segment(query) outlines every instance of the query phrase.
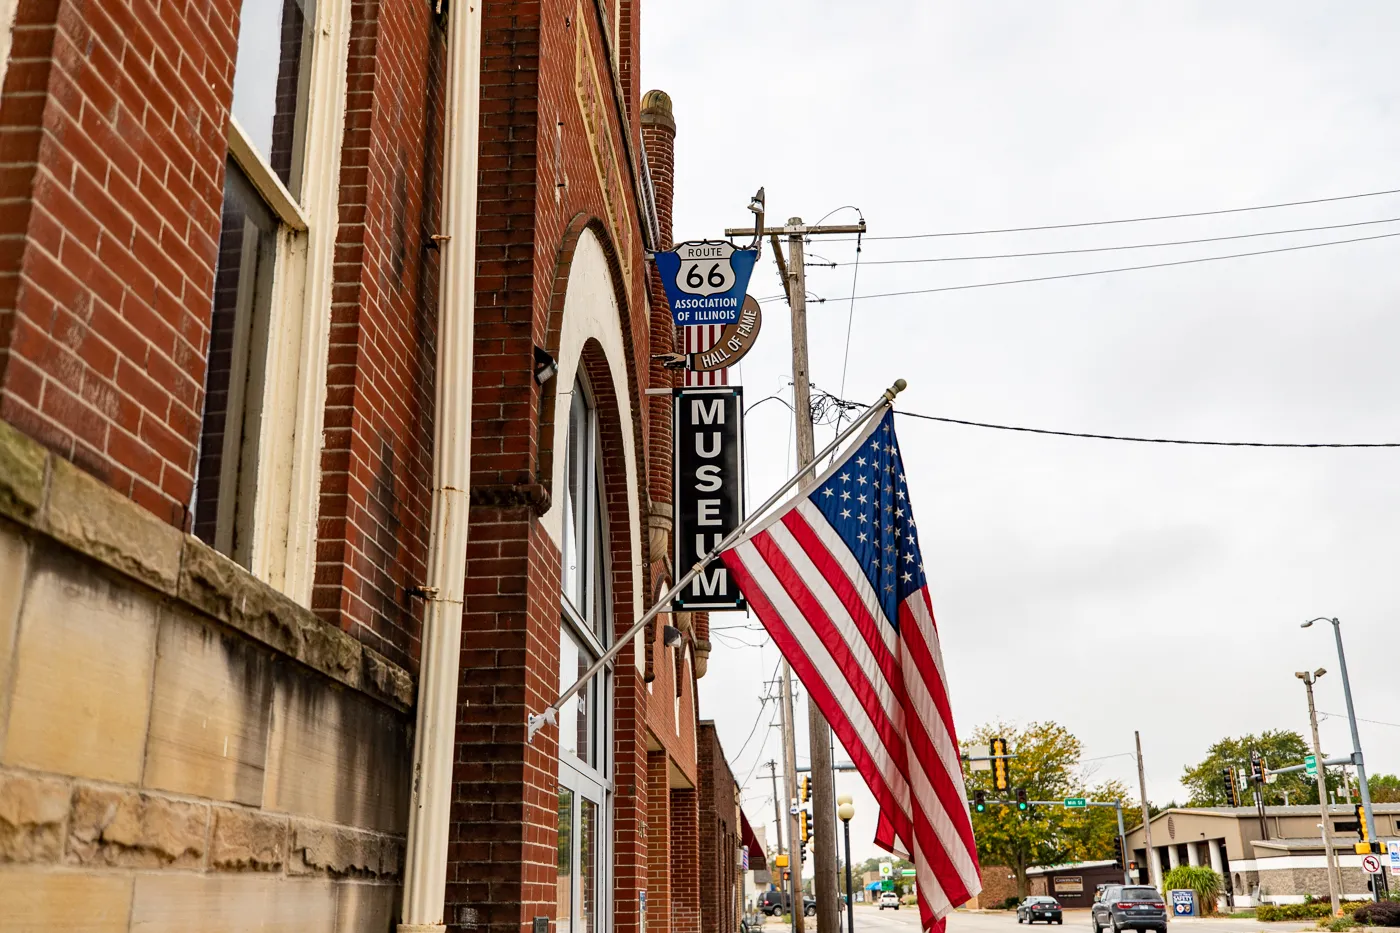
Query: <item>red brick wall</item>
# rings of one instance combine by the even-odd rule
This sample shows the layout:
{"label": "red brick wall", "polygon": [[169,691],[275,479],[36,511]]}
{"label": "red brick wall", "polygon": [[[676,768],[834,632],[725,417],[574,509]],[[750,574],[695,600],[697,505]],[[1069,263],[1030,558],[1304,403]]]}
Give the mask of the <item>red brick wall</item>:
{"label": "red brick wall", "polygon": [[184,523],[192,489],[202,398],[238,16],[235,0],[182,4],[132,0],[20,0],[0,113],[0,340],[0,416],[177,526]]}
{"label": "red brick wall", "polygon": [[694,789],[672,789],[671,794],[671,911],[672,933],[699,933],[701,921],[701,905],[700,900],[701,872],[698,831],[698,792]]}
{"label": "red brick wall", "polygon": [[429,4],[356,0],[352,7],[351,45],[334,276],[315,585],[312,604],[318,613],[401,664],[417,668],[422,606],[406,597],[406,589],[424,583],[431,508],[434,380],[439,254],[430,238],[440,225],[446,39]]}

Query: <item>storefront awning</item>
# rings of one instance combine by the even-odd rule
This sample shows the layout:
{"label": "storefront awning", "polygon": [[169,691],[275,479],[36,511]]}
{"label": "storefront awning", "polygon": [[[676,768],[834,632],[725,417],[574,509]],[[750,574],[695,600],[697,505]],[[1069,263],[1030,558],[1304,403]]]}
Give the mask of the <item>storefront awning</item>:
{"label": "storefront awning", "polygon": [[748,850],[749,860],[749,869],[753,871],[768,871],[764,849],[758,842],[755,834],[745,814],[741,810],[741,844]]}

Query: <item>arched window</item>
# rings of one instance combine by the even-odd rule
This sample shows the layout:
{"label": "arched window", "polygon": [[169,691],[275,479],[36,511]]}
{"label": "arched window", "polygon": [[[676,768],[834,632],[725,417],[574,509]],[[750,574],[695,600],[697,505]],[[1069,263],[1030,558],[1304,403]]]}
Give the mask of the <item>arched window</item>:
{"label": "arched window", "polygon": [[[609,665],[559,711],[559,765],[557,933],[607,933],[611,928],[611,756],[613,672]],[[570,398],[562,503],[563,520],[559,689],[566,689],[605,652],[612,638],[612,627],[607,520],[604,505],[601,447],[596,409],[586,381],[577,379]]]}

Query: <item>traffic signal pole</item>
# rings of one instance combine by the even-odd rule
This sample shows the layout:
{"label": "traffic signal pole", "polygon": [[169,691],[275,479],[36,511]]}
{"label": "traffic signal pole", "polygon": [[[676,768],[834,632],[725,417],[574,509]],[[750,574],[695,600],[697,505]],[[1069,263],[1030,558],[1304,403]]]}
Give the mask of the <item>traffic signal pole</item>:
{"label": "traffic signal pole", "polygon": [[[754,227],[725,229],[726,236],[770,236],[791,312],[793,400],[797,445],[797,466],[801,470],[815,459],[815,446],[810,399],[810,376],[806,316],[804,242],[806,236],[833,234],[860,235],[866,231],[866,225],[805,225],[800,217],[790,218],[785,226],[765,228],[759,216]],[[837,873],[836,812],[830,726],[808,694],[809,748],[813,786],[813,821],[814,893],[817,900],[817,933],[838,933],[840,925],[839,892]],[[793,916],[795,933],[801,932],[800,861],[794,872]],[[793,718],[790,694],[790,669],[784,661],[783,670],[786,716],[790,728]],[[799,488],[805,490],[816,480],[812,471],[807,472]],[[788,238],[788,254],[785,260],[778,237]],[[788,772],[795,776],[795,752]]]}

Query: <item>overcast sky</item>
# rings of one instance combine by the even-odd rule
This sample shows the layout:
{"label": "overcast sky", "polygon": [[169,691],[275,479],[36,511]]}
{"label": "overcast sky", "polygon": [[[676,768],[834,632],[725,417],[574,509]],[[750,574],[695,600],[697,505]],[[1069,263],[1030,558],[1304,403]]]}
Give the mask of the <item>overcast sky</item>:
{"label": "overcast sky", "polygon": [[[673,95],[677,126],[676,239],[711,237],[748,220],[747,198],[765,185],[771,223],[857,204],[875,236],[1027,226],[1221,209],[1400,188],[1400,3],[1006,2],[651,1],[644,7],[643,82]],[[1292,672],[1325,665],[1318,707],[1345,713],[1330,626],[1299,631],[1298,622],[1323,613],[1342,618],[1358,716],[1400,724],[1399,450],[1271,450],[1165,446],[1042,437],[901,419],[899,429],[960,731],[990,720],[1058,720],[1083,740],[1087,759],[1129,752],[1141,729],[1150,799],[1185,799],[1179,775],[1219,737],[1272,728],[1308,729],[1304,691]],[[1348,245],[1114,275],[855,302],[845,396],[868,402],[898,376],[910,382],[897,407],[956,418],[1091,432],[1223,440],[1400,442],[1400,237]],[[977,262],[877,266],[888,260],[1148,243],[1400,217],[1400,195],[1204,218],[1033,233],[864,242],[857,294],[1033,277],[1398,232],[1400,223],[1167,248]],[[761,632],[718,630],[708,676],[701,683],[701,716],[714,719],[739,780],[781,749],[770,703],[742,755],[778,654]],[[809,269],[809,292],[832,299],[809,310],[813,381],[835,393],[842,382],[853,268]],[[779,485],[792,461],[791,414],[769,401],[747,419],[751,503]],[[765,304],[765,331],[740,371],[748,402],[788,389],[791,362],[785,305]],[[1361,737],[1372,772],[1400,772],[1400,727],[1361,723]],[[837,787],[856,793],[855,858],[873,856],[873,798],[844,774]],[[755,822],[774,818],[766,768],[745,786],[745,810]],[[1131,756],[1098,760],[1095,779],[1137,780]],[[762,298],[780,292],[767,249],[749,290]],[[855,258],[854,242],[812,242],[808,252],[843,264]],[[1347,751],[1345,718],[1322,723],[1326,753]],[[712,618],[715,629],[747,621],[730,613]],[[799,752],[805,762],[805,708],[799,707]]]}

